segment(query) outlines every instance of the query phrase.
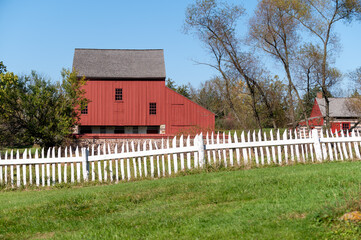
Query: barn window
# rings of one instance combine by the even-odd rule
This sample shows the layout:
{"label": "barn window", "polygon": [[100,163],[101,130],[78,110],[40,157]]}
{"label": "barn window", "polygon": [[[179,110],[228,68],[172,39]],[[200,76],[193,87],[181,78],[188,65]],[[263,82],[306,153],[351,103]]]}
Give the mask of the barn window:
{"label": "barn window", "polygon": [[138,128],[139,127],[135,126],[133,128],[133,132],[132,130],[133,134],[138,134]]}
{"label": "barn window", "polygon": [[115,99],[116,101],[123,100],[122,95],[122,88],[116,88],[115,91]]}
{"label": "barn window", "polygon": [[152,115],[156,115],[156,103],[149,103],[149,114]]}
{"label": "barn window", "polygon": [[346,130],[349,130],[350,126],[350,124],[348,123],[342,123],[342,131],[343,129],[346,133]]}
{"label": "barn window", "polygon": [[147,134],[159,134],[160,128],[160,126],[148,126],[147,129]]}
{"label": "barn window", "polygon": [[124,134],[125,132],[125,131],[124,127],[115,127],[114,133],[117,134]]}
{"label": "barn window", "polygon": [[100,127],[100,132],[101,134],[105,134],[106,132],[106,127]]}
{"label": "barn window", "polygon": [[88,106],[87,105],[81,110],[81,114],[88,114]]}
{"label": "barn window", "polygon": [[80,129],[80,134],[85,134],[90,133],[91,135],[92,131],[92,128],[89,126],[81,126]]}

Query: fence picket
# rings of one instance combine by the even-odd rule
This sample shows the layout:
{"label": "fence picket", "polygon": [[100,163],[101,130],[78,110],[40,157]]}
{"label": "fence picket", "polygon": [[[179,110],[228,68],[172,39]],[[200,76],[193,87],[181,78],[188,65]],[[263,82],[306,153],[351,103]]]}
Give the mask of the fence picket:
{"label": "fence picket", "polygon": [[[42,181],[42,185],[44,188],[45,184],[45,165],[44,163],[40,166],[42,166],[42,175],[41,173],[42,177],[41,175]],[[42,152],[41,155],[42,159],[45,159],[45,150],[46,149],[42,148]]]}
{"label": "fence picket", "polygon": [[[240,150],[239,148],[236,148],[236,160],[239,167],[241,165]],[[237,133],[235,130],[234,137],[234,142],[237,143],[238,143],[238,138]]]}
{"label": "fence picket", "polygon": [[[256,165],[259,166],[258,151],[257,147],[254,148],[254,153],[255,157]],[[253,139],[253,143],[254,142],[258,141],[256,140],[256,136],[255,131],[253,131],[253,136],[252,134]]]}
{"label": "fence picket", "polygon": [[[230,164],[232,166],[234,166],[233,159],[233,149],[230,148],[229,150],[229,154]],[[232,143],[232,139],[230,131],[228,133],[228,143],[230,144]]]}
{"label": "fence picket", "polygon": [[[352,147],[351,146],[351,142],[348,142],[348,146],[350,155],[350,159],[354,159],[353,154]],[[350,138],[349,131],[347,128],[347,132],[346,137],[349,138]]]}
{"label": "fence picket", "polygon": [[[67,166],[68,166],[66,162],[64,165],[64,182],[67,183],[67,170],[68,170]],[[66,158],[68,158],[68,151],[67,147],[65,147],[64,152],[65,159]],[[93,178],[92,180],[94,181]]]}
{"label": "fence picket", "polygon": [[[8,182],[8,170],[7,172],[8,167],[9,166],[5,165],[4,170],[4,183],[7,184]],[[8,159],[8,151],[6,151],[5,154],[4,160],[7,161]]]}
{"label": "fence picket", "polygon": [[[307,144],[304,144],[305,150],[305,155],[307,161],[309,159],[308,146]],[[305,133],[305,128],[303,128],[303,135],[302,139],[307,139],[306,132]]]}
{"label": "fence picket", "polygon": [[[122,179],[124,182],[125,178],[125,171],[124,162],[124,158],[121,158],[120,160],[121,168],[121,173]],[[121,153],[125,153],[125,143],[122,144]],[[145,141],[144,143],[146,143]]]}
{"label": "fence picket", "polygon": [[[207,163],[210,164],[211,164],[211,153],[209,149],[207,152]],[[209,145],[210,143],[209,138],[209,134],[207,131],[206,138],[206,144]],[[196,139],[196,138],[198,135],[194,138]]]}
{"label": "fence picket", "polygon": [[[127,160],[127,176],[128,182],[131,178],[130,164],[130,160],[128,157]],[[126,142],[126,151],[127,153],[131,152],[129,150],[129,144],[130,143]],[[150,148],[152,148],[151,145],[151,140],[149,143]],[[152,176],[153,178],[153,173],[154,173],[153,171]],[[152,170],[154,171],[154,169]]]}
{"label": "fence picket", "polygon": [[[264,159],[264,151],[263,147],[260,147],[261,162],[261,163],[263,166],[265,162]],[[262,142],[262,137],[261,130],[259,130],[258,133],[258,141],[261,142]]]}
{"label": "fence picket", "polygon": [[[29,184],[32,185],[33,185],[33,178],[32,171],[33,165],[31,164],[28,165],[29,169]],[[29,148],[28,151],[27,150],[29,157],[28,155],[29,159],[28,157],[30,164],[32,159],[31,151]]]}
{"label": "fence picket", "polygon": [[[358,144],[357,142],[352,143],[354,144],[354,148],[356,156],[358,159],[361,159],[361,157]],[[352,131],[352,137],[356,137],[356,135],[354,129]]]}
{"label": "fence picket", "polygon": [[[190,169],[191,169],[191,154],[189,151],[187,154],[187,168]],[[190,144],[190,136],[188,135],[186,142],[186,146],[188,147],[192,146]],[[162,140],[162,145],[163,143],[163,138]]]}
{"label": "fence picket", "polygon": [[[340,156],[341,160],[343,161],[344,160],[343,153],[341,147],[341,145],[338,141],[337,146]],[[335,138],[339,138],[339,136],[337,130],[335,132]]]}
{"label": "fence picket", "polygon": [[[248,165],[248,157],[246,148],[242,148],[242,152],[244,160],[244,165]],[[245,140],[244,131],[242,131],[241,136],[241,143],[245,143]]]}
{"label": "fence picket", "polygon": [[[27,164],[23,164],[23,185],[25,186],[27,185],[26,170],[27,172],[26,165]],[[23,153],[23,159],[26,160],[27,158],[27,149],[25,149]],[[19,159],[21,158],[16,158]]]}
{"label": "fence picket", "polygon": [[[212,150],[213,161],[215,165],[217,160],[216,157],[216,151],[214,150]],[[214,134],[212,131],[211,136],[211,144],[214,145]]]}
{"label": "fence picket", "polygon": [[[337,143],[336,145],[334,142],[333,147],[335,158],[335,160],[338,160],[337,147]],[[334,136],[331,130],[330,131],[330,138],[334,138]]]}
{"label": "fence picket", "polygon": [[[154,157],[152,156],[150,156],[150,163],[151,173],[151,177],[154,178]],[[152,144],[152,140],[150,140],[149,143],[149,150],[153,150]]]}
{"label": "fence picket", "polygon": [[[103,161],[103,173],[104,181],[107,182],[108,178],[107,163],[107,161]],[[104,142],[103,147],[103,154],[104,156],[107,155],[106,150],[106,145]],[[80,163],[79,164],[80,166]]]}
{"label": "fence picket", "polygon": [[[171,156],[169,153],[167,156],[168,168],[168,173],[170,177],[171,174]],[[167,137],[167,149],[170,149],[169,137],[168,139]]]}
{"label": "fence picket", "polygon": [[[328,155],[327,152],[326,145],[327,144],[323,143],[321,144],[322,148],[323,159],[326,160],[327,160]],[[323,136],[324,138],[323,129],[321,129],[320,138],[323,138]]]}
{"label": "fence picket", "polygon": [[[162,174],[164,178],[165,176],[165,158],[164,154],[161,155],[162,167]],[[161,148],[163,151],[164,147],[164,140],[162,137],[161,142]],[[187,142],[188,144],[188,141]],[[188,159],[188,156],[187,157]]]}
{"label": "fence picket", "polygon": [[[133,157],[132,160],[133,165],[134,177],[136,180],[137,176],[137,169],[136,158]],[[134,141],[131,141],[131,151],[134,152],[135,152],[135,148]]]}
{"label": "fence picket", "polygon": [[[331,143],[328,143],[327,146],[328,146],[328,150],[330,159],[330,161],[334,161],[333,153]],[[330,138],[329,133],[328,129],[327,131],[326,129],[326,138]]]}
{"label": "fence picket", "polygon": [[[173,154],[174,168],[174,173],[177,173],[178,171],[178,167],[177,154]],[[173,139],[172,146],[172,148],[176,148],[176,144],[177,140],[176,139],[176,135]]]}
{"label": "fence picket", "polygon": [[[81,168],[80,163],[81,162],[77,162],[76,166],[77,170],[77,182],[81,182],[81,173],[80,166]],[[79,150],[78,146],[75,151],[75,157],[80,158]]]}
{"label": "fence picket", "polygon": [[[276,160],[275,147],[273,146],[271,147],[272,155],[272,159],[274,164],[276,164]],[[272,142],[274,141],[273,132],[272,128],[270,131],[270,138]]]}
{"label": "fence picket", "polygon": [[[115,159],[115,180],[117,184],[119,181],[119,163],[118,159],[119,158]],[[114,153],[117,154],[118,154],[118,145],[116,144],[114,149]]]}
{"label": "fence picket", "polygon": [[[218,157],[220,166],[222,163],[222,161],[221,150],[216,151],[218,152]],[[219,132],[217,134],[216,141],[217,139],[217,144],[220,145],[220,141]]]}
{"label": "fence picket", "polygon": [[[304,146],[303,144],[299,145],[301,146],[301,150],[302,158],[303,163],[307,162],[306,161],[305,155]],[[299,130],[298,134],[299,132],[299,139],[302,139],[301,133]]]}
{"label": "fence picket", "polygon": [[[223,152],[223,156],[224,162],[225,167],[227,167],[227,160],[226,151],[224,148]],[[226,144],[225,134],[223,131],[223,144]]]}
{"label": "fence picket", "polygon": [[[160,159],[159,155],[156,156],[157,160],[157,175],[159,179],[160,177]],[[156,151],[157,149],[158,151],[158,148],[156,143],[154,143]]]}
{"label": "fence picket", "polygon": [[[51,182],[50,169],[50,164],[48,164],[46,165],[47,179],[47,186],[50,186]],[[48,148],[47,155],[47,159],[50,159],[50,154],[51,148]]]}
{"label": "fence picket", "polygon": [[[61,177],[61,173],[62,175],[61,170],[61,165],[62,164],[58,163],[58,181],[60,184],[62,180]],[[61,147],[59,147],[58,150],[58,158],[61,158]]]}
{"label": "fence picket", "polygon": [[[248,150],[249,162],[251,166],[252,164],[252,157],[251,148],[247,148]],[[250,134],[251,136],[250,131],[248,131],[247,136],[247,141],[248,143],[251,142],[250,136]]]}
{"label": "fence picket", "polygon": [[[52,165],[51,178],[52,176],[52,185],[54,186],[56,182],[56,165],[54,162]],[[56,158],[55,151],[55,147],[53,147],[52,150],[52,156],[51,154],[52,159],[55,159]]]}
{"label": "fence picket", "polygon": [[[297,143],[295,146],[295,150],[296,154],[297,162],[300,163],[301,159],[300,160],[299,146]],[[296,140],[298,139],[297,135],[297,131],[295,129],[294,134],[294,139]]]}
{"label": "fence picket", "polygon": [[[10,181],[13,188],[14,182],[14,167],[15,166],[11,165],[10,170]],[[11,150],[10,155],[10,160],[13,160],[13,150]],[[20,177],[20,174],[19,175]]]}
{"label": "fence picket", "polygon": [[[138,164],[139,176],[142,177],[142,170],[141,157],[138,157]],[[137,151],[139,154],[140,150],[140,144],[138,141],[137,146]]]}
{"label": "fence picket", "polygon": [[[194,153],[194,168],[198,168],[198,153],[196,150]],[[193,146],[197,146],[195,145],[199,143],[196,142],[198,138],[198,134],[194,137],[193,142]],[[209,160],[207,163],[208,164],[210,164],[210,160],[211,159],[207,159]],[[206,151],[209,153],[210,153],[210,151]],[[208,136],[208,133],[207,134]]]}
{"label": "fence picket", "polygon": [[[184,168],[184,154],[182,153],[180,155],[181,169],[183,172]],[[183,136],[182,134],[179,141],[180,145],[180,148],[183,148],[184,146],[184,141]]]}
{"label": "fence picket", "polygon": [[[110,180],[112,183],[114,179],[113,178],[113,160],[109,160],[109,174]],[[108,144],[108,154],[111,154],[111,151],[109,143]]]}
{"label": "fence picket", "polygon": [[[103,178],[102,179],[102,174],[101,161],[98,161],[98,178],[99,182],[102,182]],[[98,145],[97,151],[97,155],[100,156],[101,156],[101,152],[100,145]]]}
{"label": "fence picket", "polygon": [[[282,155],[281,148],[282,150],[281,146],[279,146],[277,147],[278,157],[278,164],[281,165],[282,163]],[[277,140],[280,141],[280,133],[279,129],[277,129],[277,133],[276,137],[277,135]]]}
{"label": "fence picket", "polygon": [[[347,159],[349,158],[347,151],[346,145],[343,141],[342,146],[343,152],[346,160]],[[344,133],[345,132],[341,131],[341,138],[345,138]]]}
{"label": "fence picket", "polygon": [[[288,156],[289,158],[288,153],[288,146],[286,145],[285,144],[284,148],[285,162],[287,166],[288,164]],[[286,141],[287,141],[287,138],[288,132],[286,129],[283,134],[283,140]]]}
{"label": "fence picket", "polygon": [[[291,158],[291,162],[295,163],[293,162],[295,162],[294,151],[294,145],[290,145]],[[291,129],[290,131],[289,129],[289,139],[292,140],[293,139],[292,134],[293,134]]]}
{"label": "fence picket", "polygon": [[[147,157],[143,157],[144,171],[144,172],[146,178],[148,173],[147,164]],[[143,150],[141,151],[146,151],[147,145],[146,141],[144,141],[143,144]]]}

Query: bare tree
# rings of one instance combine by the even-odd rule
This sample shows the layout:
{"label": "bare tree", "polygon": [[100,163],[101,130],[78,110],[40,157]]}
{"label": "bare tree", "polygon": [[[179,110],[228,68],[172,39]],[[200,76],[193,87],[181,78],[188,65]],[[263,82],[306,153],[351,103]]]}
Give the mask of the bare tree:
{"label": "bare tree", "polygon": [[[213,51],[216,50],[216,62],[217,60],[217,54],[222,53],[222,59],[220,60],[225,62],[220,65],[227,64],[233,67],[244,80],[251,96],[253,113],[259,128],[262,128],[259,112],[257,109],[257,94],[259,94],[266,107],[269,116],[272,120],[274,127],[277,127],[272,109],[268,101],[265,93],[258,81],[257,76],[258,72],[256,59],[250,54],[241,50],[240,40],[236,37],[235,30],[237,20],[244,14],[244,9],[239,6],[231,5],[224,3],[219,3],[215,0],[197,0],[195,4],[191,4],[187,9],[186,13],[185,28],[186,32],[194,32],[199,38],[203,42]],[[218,62],[214,66],[219,68]]]}
{"label": "bare tree", "polygon": [[360,13],[361,0],[295,0],[293,1],[281,0],[286,3],[290,2],[292,3],[288,9],[288,14],[293,17],[309,32],[319,41],[321,49],[322,59],[319,71],[320,75],[320,85],[326,104],[326,126],[330,128],[329,105],[329,89],[330,83],[327,82],[330,80],[332,81],[336,78],[335,69],[331,67],[332,54],[337,50],[337,36],[334,29],[336,23],[345,20],[351,21],[353,17]]}
{"label": "bare tree", "polygon": [[[269,0],[261,0],[259,3],[255,12],[255,16],[251,18],[250,22],[249,41],[252,43],[282,64],[288,81],[288,93],[289,115],[292,123],[292,127],[295,128],[297,124],[296,122],[294,108],[292,93],[295,94],[305,119],[308,117],[303,103],[299,93],[293,82],[291,71],[292,60],[295,56],[297,52],[299,37],[297,33],[299,22],[287,13],[290,3],[281,1]],[[306,121],[307,127],[309,123]]]}

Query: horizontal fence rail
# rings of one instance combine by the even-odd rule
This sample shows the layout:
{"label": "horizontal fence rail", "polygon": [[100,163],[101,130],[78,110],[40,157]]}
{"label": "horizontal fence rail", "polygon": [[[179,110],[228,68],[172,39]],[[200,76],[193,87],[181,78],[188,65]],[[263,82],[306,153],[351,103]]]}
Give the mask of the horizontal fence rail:
{"label": "horizontal fence rail", "polygon": [[243,132],[239,136],[229,133],[213,133],[199,134],[192,138],[182,136],[171,139],[163,139],[158,144],[152,140],[146,141],[142,144],[131,141],[111,149],[109,145],[95,146],[84,148],[53,148],[37,150],[32,154],[28,149],[21,153],[17,151],[8,151],[0,155],[0,185],[5,186],[19,187],[28,185],[47,186],[63,183],[85,182],[89,181],[110,182],[129,181],[145,177],[156,178],[164,177],[176,174],[180,171],[202,168],[206,165],[213,165],[227,167],[248,167],[274,164],[283,165],[298,163],[333,161],[352,159],[361,159],[361,134],[355,131],[334,133],[329,131],[318,133],[316,129],[306,134],[305,129],[301,132],[295,131],[286,131],[281,135],[279,130],[274,133],[250,132]]}

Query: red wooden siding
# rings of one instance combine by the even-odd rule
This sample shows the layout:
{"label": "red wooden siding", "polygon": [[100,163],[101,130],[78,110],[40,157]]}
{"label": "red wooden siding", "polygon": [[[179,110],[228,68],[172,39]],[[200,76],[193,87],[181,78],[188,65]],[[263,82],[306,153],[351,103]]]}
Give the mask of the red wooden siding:
{"label": "red wooden siding", "polygon": [[[81,115],[80,125],[87,126],[154,126],[166,125],[166,134],[175,134],[180,131],[191,128],[206,129],[214,129],[214,114],[177,93],[166,87],[164,80],[131,80],[127,81],[121,80],[89,80],[84,87],[86,92],[85,96],[91,101],[88,105],[88,114]],[[115,100],[115,88],[122,88],[122,101]],[[149,103],[156,103],[156,115],[149,115]]]}

